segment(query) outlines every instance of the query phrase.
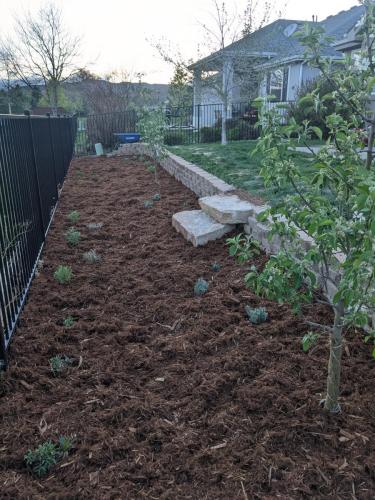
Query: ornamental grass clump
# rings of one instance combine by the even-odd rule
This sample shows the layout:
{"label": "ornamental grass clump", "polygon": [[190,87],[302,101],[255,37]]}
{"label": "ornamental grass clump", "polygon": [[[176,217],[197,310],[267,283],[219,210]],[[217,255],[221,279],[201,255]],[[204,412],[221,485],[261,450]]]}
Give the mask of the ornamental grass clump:
{"label": "ornamental grass clump", "polygon": [[56,270],[54,274],[54,279],[60,284],[66,284],[70,282],[73,276],[73,274],[72,270],[70,266],[60,265]]}
{"label": "ornamental grass clump", "polygon": [[92,264],[96,264],[100,262],[101,262],[101,256],[97,253],[95,249],[91,249],[83,254],[83,258],[87,263]]}
{"label": "ornamental grass clump", "polygon": [[63,321],[63,326],[66,328],[70,328],[75,324],[76,320],[70,315],[68,315]]}
{"label": "ornamental grass clump", "polygon": [[69,221],[73,224],[76,224],[80,219],[80,214],[77,210],[73,210],[75,211],[71,211],[68,215],[68,217]]}
{"label": "ornamental grass clump", "polygon": [[216,273],[220,271],[221,269],[221,264],[216,262],[215,262],[211,264],[211,270]]}
{"label": "ornamental grass clump", "polygon": [[266,309],[267,308],[262,307],[258,308],[252,308],[249,306],[245,306],[245,310],[249,320],[252,324],[257,325],[261,324],[267,321],[268,317],[268,313]]}
{"label": "ornamental grass clump", "polygon": [[65,238],[69,245],[73,246],[77,246],[78,245],[80,241],[81,235],[80,231],[73,227],[71,227],[65,234]]}
{"label": "ornamental grass clump", "polygon": [[161,195],[158,193],[157,193],[153,196],[152,200],[155,202],[160,201],[161,199]]}
{"label": "ornamental grass clump", "polygon": [[49,359],[50,367],[52,372],[54,376],[58,376],[59,375],[67,369],[67,368],[73,364],[74,360],[65,355],[58,355]]}
{"label": "ornamental grass clump", "polygon": [[196,282],[194,286],[194,295],[197,296],[202,296],[206,294],[208,292],[209,288],[209,283],[205,280],[203,278],[199,278]]}
{"label": "ornamental grass clump", "polygon": [[144,208],[148,209],[152,208],[154,204],[152,200],[147,200],[145,201],[144,202]]}

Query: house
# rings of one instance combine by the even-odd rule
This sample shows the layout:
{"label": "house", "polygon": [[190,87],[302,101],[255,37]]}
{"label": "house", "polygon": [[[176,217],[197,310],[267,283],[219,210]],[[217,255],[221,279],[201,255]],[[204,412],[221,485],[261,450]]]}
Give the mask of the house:
{"label": "house", "polygon": [[363,39],[360,35],[362,16],[352,28],[351,30],[345,33],[340,37],[338,37],[333,46],[336,50],[341,52],[344,54],[349,54],[353,58],[361,58],[361,52],[363,43]]}
{"label": "house", "polygon": [[[319,76],[319,69],[309,67],[305,62],[305,48],[293,35],[305,25],[305,21],[280,19],[228,46],[224,49],[214,53],[194,63],[190,67],[194,75],[194,126],[211,126],[220,116],[222,107],[226,105],[228,118],[231,117],[232,103],[247,101],[258,95],[263,96],[272,95],[277,102],[294,101],[303,85]],[[342,52],[333,44],[349,35],[364,15],[364,6],[360,5],[330,17],[318,23],[332,39],[332,44],[328,44],[322,51],[322,55],[334,61],[342,59]],[[198,105],[211,104],[211,112],[200,113]],[[217,92],[217,85],[211,85],[212,78],[222,81],[222,92]],[[244,67],[249,70],[244,72]]]}

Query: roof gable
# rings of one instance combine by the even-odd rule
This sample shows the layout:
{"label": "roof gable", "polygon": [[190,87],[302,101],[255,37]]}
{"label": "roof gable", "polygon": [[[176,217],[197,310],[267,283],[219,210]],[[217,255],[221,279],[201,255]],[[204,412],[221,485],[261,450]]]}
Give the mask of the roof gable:
{"label": "roof gable", "polygon": [[[226,54],[237,53],[260,58],[276,64],[279,61],[283,61],[293,59],[303,59],[306,48],[302,46],[296,38],[290,35],[292,31],[291,27],[294,25],[300,30],[307,21],[295,20],[279,19],[260,29],[229,45],[224,49],[212,54],[190,66],[191,70],[208,62],[221,57]],[[318,24],[324,28],[327,34],[337,40],[348,34],[363,16],[365,12],[364,6],[360,5],[339,13],[324,20]],[[328,45],[322,51],[322,55],[327,57],[340,58],[341,54],[333,47]]]}

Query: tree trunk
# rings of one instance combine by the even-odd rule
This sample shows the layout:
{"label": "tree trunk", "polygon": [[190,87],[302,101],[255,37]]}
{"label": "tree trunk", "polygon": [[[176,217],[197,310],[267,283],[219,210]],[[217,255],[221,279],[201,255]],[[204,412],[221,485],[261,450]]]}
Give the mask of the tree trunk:
{"label": "tree trunk", "polygon": [[53,117],[58,115],[58,82],[56,81],[51,81],[48,86],[47,92],[48,92],[51,109],[51,113]]}
{"label": "tree trunk", "polygon": [[375,135],[375,129],[374,124],[371,124],[368,139],[367,155],[366,166],[367,169],[370,170],[372,165],[373,158],[373,154]]}
{"label": "tree trunk", "polygon": [[341,301],[335,307],[335,317],[333,329],[330,338],[330,355],[328,369],[327,388],[327,392],[324,404],[324,409],[332,413],[338,413],[341,411],[339,403],[341,369],[342,345],[342,335],[343,329],[344,307]]}
{"label": "tree trunk", "polygon": [[221,125],[221,143],[222,145],[226,145],[227,143],[227,133],[226,129],[227,117],[227,104],[228,103],[224,102],[223,107]]}

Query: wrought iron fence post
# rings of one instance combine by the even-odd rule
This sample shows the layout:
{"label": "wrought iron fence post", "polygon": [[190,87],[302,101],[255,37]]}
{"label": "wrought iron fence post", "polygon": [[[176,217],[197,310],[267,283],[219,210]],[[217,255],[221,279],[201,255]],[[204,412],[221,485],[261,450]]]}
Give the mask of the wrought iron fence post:
{"label": "wrought iron fence post", "polygon": [[53,170],[55,185],[55,187],[56,203],[59,197],[58,186],[56,170],[55,151],[54,153],[53,138],[52,131],[51,118],[50,113],[47,113],[49,130],[50,144],[51,153],[52,159]]}
{"label": "wrought iron fence post", "polygon": [[45,230],[43,218],[42,206],[41,197],[40,186],[37,168],[35,149],[35,143],[34,141],[32,125],[30,113],[29,111],[25,111],[24,113],[27,117],[28,122],[29,126],[29,134],[31,151],[32,155],[33,173],[37,189],[36,191],[38,204],[38,214],[43,241],[45,240]]}
{"label": "wrought iron fence post", "polygon": [[198,145],[201,141],[200,132],[200,121],[201,105],[199,104],[197,105],[198,111],[198,118],[197,122],[198,130]]}

